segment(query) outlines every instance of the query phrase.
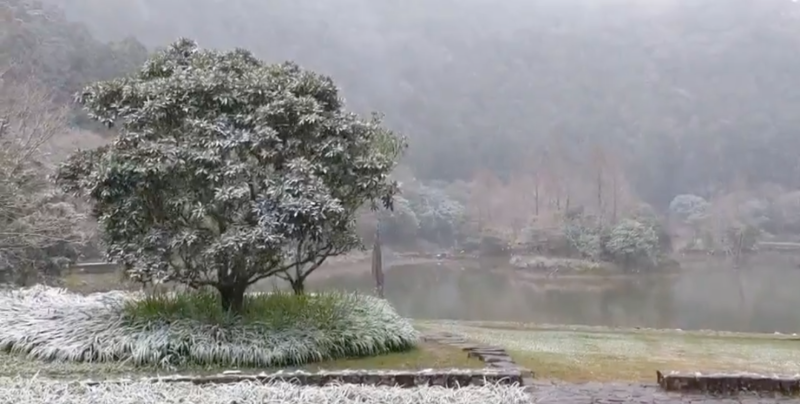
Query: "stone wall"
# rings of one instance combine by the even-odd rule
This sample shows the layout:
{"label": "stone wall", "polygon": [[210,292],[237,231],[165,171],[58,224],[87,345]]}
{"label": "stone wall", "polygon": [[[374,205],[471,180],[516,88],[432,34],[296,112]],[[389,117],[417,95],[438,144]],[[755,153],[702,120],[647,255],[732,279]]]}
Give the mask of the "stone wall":
{"label": "stone wall", "polygon": [[[480,369],[432,369],[417,371],[344,370],[315,372],[297,371],[280,371],[273,373],[245,374],[240,371],[226,371],[217,375],[195,376],[177,375],[139,379],[148,382],[174,383],[187,382],[197,384],[220,384],[246,382],[266,383],[276,381],[281,381],[310,386],[323,386],[329,384],[352,384],[407,387],[428,386],[441,386],[451,388],[489,384],[524,385],[533,392],[542,385],[534,383],[532,371],[517,365],[503,348],[472,343],[460,336],[449,333],[424,334],[423,340],[454,346],[463,350],[468,357],[481,360],[487,367]],[[668,392],[713,394],[718,395],[735,395],[741,393],[800,395],[800,375],[770,375],[747,373],[735,373],[729,374],[690,372],[668,372],[656,371],[657,386]],[[130,379],[106,381],[85,381],[89,386],[104,383],[125,383],[135,381]]]}
{"label": "stone wall", "polygon": [[744,393],[774,393],[786,395],[800,395],[800,375],[769,375],[749,373],[736,373],[724,374],[720,373],[680,372],[665,372],[657,371],[657,384],[666,391],[702,393],[729,395]]}
{"label": "stone wall", "polygon": [[[362,384],[366,385],[411,387],[422,386],[440,386],[454,388],[472,385],[498,384],[515,385],[522,384],[522,375],[518,371],[499,369],[432,369],[420,371],[398,371],[352,370],[311,372],[298,371],[252,374],[244,374],[239,371],[227,371],[220,374],[205,376],[191,376],[177,375],[162,377],[143,378],[138,381],[169,383],[189,382],[196,384],[223,384],[245,382],[256,382],[265,383],[277,381],[281,381],[310,386],[323,386],[329,384]],[[134,381],[130,379],[122,379],[107,381],[84,381],[88,385],[95,385],[109,383],[126,383]]]}
{"label": "stone wall", "polygon": [[[533,376],[532,372],[515,364],[503,348],[470,343],[462,337],[449,333],[425,334],[423,340],[459,347],[467,357],[479,359],[487,365],[485,369],[431,369],[419,371],[342,370],[314,372],[299,371],[280,371],[273,373],[245,374],[240,371],[230,370],[219,374],[202,376],[178,375],[139,379],[148,382],[176,383],[187,382],[198,384],[222,384],[243,382],[247,381],[265,383],[276,381],[284,381],[301,385],[318,386],[329,384],[362,384],[366,385],[412,387],[421,386],[440,386],[452,388],[474,385],[496,384],[515,385],[531,384]],[[135,380],[129,379],[105,381],[83,381],[89,385],[97,385],[103,383],[127,383]]]}

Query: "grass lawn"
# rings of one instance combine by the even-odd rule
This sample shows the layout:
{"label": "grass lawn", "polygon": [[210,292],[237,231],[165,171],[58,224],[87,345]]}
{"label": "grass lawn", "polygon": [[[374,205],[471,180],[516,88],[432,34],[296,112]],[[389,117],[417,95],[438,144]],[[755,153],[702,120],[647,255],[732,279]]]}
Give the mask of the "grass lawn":
{"label": "grass lawn", "polygon": [[[30,376],[37,375],[52,378],[87,379],[107,379],[178,374],[215,374],[230,368],[180,368],[175,370],[131,366],[126,364],[108,363],[49,362],[28,358],[23,355],[4,353],[0,355],[0,377]],[[434,343],[424,342],[408,352],[392,353],[370,357],[346,359],[308,364],[303,366],[283,369],[288,370],[298,369],[307,371],[355,369],[414,370],[453,368],[483,368],[483,363],[476,359],[468,359],[466,353],[455,347]],[[254,373],[275,371],[278,369],[240,369],[245,373]]]}
{"label": "grass lawn", "polygon": [[394,353],[364,358],[339,360],[306,365],[302,369],[313,371],[319,370],[346,369],[372,369],[395,370],[417,370],[432,369],[467,368],[474,369],[483,368],[484,364],[480,360],[467,358],[467,353],[456,347],[430,342],[421,342],[417,347],[408,352]]}
{"label": "grass lawn", "polygon": [[537,378],[570,381],[654,381],[656,370],[749,372],[791,374],[800,373],[800,341],[785,337],[761,334],[747,334],[653,330],[617,330],[592,327],[566,327],[495,323],[441,322],[418,322],[420,329],[448,331],[463,335],[474,341],[503,346],[517,363],[534,371]]}

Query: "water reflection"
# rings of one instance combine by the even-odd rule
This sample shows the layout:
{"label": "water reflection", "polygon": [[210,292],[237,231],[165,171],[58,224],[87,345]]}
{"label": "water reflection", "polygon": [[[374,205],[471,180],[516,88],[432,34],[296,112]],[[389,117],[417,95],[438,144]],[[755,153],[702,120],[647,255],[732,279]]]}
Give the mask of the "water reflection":
{"label": "water reflection", "polygon": [[[748,271],[742,274],[741,284],[736,272],[723,270],[694,271],[676,276],[598,277],[555,276],[550,278],[521,273],[511,269],[466,267],[459,265],[433,264],[394,267],[386,273],[386,296],[403,315],[415,318],[510,321],[615,326],[770,332],[778,331],[790,333],[800,331],[800,316],[796,309],[800,303],[800,294],[795,293],[796,285],[800,285],[800,272],[783,270]],[[313,281],[310,286],[313,290],[334,288],[372,293],[372,277],[366,272],[362,275],[352,275]]]}

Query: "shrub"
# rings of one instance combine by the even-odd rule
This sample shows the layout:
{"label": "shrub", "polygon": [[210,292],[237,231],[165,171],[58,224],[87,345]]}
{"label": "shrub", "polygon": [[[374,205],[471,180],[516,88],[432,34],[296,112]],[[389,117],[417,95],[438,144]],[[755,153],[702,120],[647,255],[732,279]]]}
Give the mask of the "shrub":
{"label": "shrub", "polygon": [[571,248],[579,253],[580,257],[598,260],[602,259],[604,241],[606,237],[607,229],[599,219],[588,215],[579,214],[564,220],[564,234]]}
{"label": "shrub", "polygon": [[381,235],[385,241],[391,244],[405,244],[414,241],[420,228],[420,222],[407,199],[401,196],[396,196],[394,202],[394,209],[390,210],[386,209],[381,211],[379,215],[381,226]]}
{"label": "shrub", "polygon": [[7,291],[0,294],[0,348],[7,351],[25,353],[38,359],[80,361],[125,361],[137,365],[159,366],[198,365],[270,367],[340,358],[381,354],[411,348],[417,339],[417,334],[408,321],[399,316],[385,300],[365,295],[338,293],[295,295],[283,293],[247,294],[241,317],[235,317],[222,309],[219,295],[212,292],[174,293],[148,297],[116,291],[83,296],[70,293],[64,290],[38,286],[33,288]]}
{"label": "shrub", "polygon": [[644,204],[640,204],[634,209],[629,218],[637,221],[646,226],[651,227],[658,237],[658,252],[661,256],[660,259],[665,258],[663,255],[672,251],[672,243],[671,236],[661,217],[658,214],[650,205]]}
{"label": "shrub", "polygon": [[653,227],[632,219],[622,219],[611,231],[607,241],[604,246],[605,250],[610,254],[615,261],[621,263],[627,268],[634,266],[653,266],[657,260],[659,248],[659,239],[658,235]]}
{"label": "shrub", "polygon": [[770,209],[771,207],[769,201],[760,199],[750,199],[739,205],[740,218],[743,222],[749,225],[760,229],[770,227]]}
{"label": "shrub", "polygon": [[452,245],[455,241],[465,219],[466,211],[462,204],[448,196],[443,190],[429,186],[421,185],[413,195],[409,194],[409,200],[412,208],[419,220],[420,228],[419,236],[428,241],[442,245]]}
{"label": "shrub", "polygon": [[521,243],[524,249],[528,252],[553,256],[569,256],[570,250],[575,248],[565,233],[567,226],[561,227],[536,227],[536,225],[524,228],[522,232]]}
{"label": "shrub", "polygon": [[463,252],[474,253],[487,257],[495,257],[507,255],[509,250],[510,245],[506,242],[504,238],[500,236],[492,234],[480,234],[467,237],[463,240],[460,246]]}

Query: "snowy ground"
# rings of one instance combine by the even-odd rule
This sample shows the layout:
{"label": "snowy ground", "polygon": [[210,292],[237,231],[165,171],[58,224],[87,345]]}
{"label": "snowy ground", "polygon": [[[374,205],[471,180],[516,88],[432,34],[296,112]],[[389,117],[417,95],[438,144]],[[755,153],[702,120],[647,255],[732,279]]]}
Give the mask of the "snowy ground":
{"label": "snowy ground", "polygon": [[39,378],[28,379],[20,378],[0,378],[0,402],[7,404],[217,404],[263,404],[267,403],[298,404],[365,404],[369,403],[406,404],[516,404],[529,403],[530,399],[520,387],[487,386],[452,389],[438,387],[400,388],[343,385],[320,387],[305,387],[284,383],[262,385],[248,382],[222,385],[196,385],[189,383],[158,383],[134,382],[127,384],[108,384],[89,387],[78,382],[57,381]]}

